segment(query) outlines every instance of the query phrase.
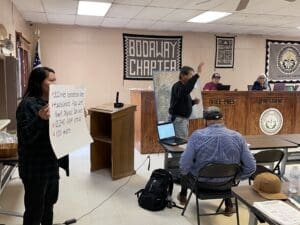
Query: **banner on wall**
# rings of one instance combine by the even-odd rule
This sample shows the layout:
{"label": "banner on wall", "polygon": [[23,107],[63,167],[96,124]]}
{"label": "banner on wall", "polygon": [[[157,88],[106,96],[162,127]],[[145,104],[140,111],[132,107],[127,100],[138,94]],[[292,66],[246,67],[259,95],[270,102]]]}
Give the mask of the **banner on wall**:
{"label": "banner on wall", "polygon": [[92,139],[87,128],[85,117],[84,109],[85,97],[85,88],[69,85],[50,85],[49,98],[50,117],[49,122],[49,132],[51,144],[54,150],[57,157],[61,157],[79,148],[89,144],[92,142]]}
{"label": "banner on wall", "polygon": [[124,63],[124,79],[131,80],[152,80],[153,71],[178,71],[181,67],[182,41],[182,36],[153,36],[145,35],[127,34],[123,34]]}
{"label": "banner on wall", "polygon": [[266,74],[269,78],[271,82],[300,82],[300,42],[296,41],[292,41],[270,40],[266,40]]}

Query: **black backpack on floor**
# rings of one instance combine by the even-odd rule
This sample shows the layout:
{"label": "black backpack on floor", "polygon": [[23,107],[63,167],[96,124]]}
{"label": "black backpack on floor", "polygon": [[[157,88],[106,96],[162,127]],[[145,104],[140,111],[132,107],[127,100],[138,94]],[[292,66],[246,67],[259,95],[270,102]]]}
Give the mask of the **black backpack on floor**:
{"label": "black backpack on floor", "polygon": [[171,174],[167,170],[161,169],[157,169],[152,172],[151,176],[144,189],[139,190],[136,194],[138,198],[138,202],[139,206],[145,209],[152,211],[158,211],[164,209],[168,204],[172,205],[171,196],[172,196],[173,186],[173,179]]}

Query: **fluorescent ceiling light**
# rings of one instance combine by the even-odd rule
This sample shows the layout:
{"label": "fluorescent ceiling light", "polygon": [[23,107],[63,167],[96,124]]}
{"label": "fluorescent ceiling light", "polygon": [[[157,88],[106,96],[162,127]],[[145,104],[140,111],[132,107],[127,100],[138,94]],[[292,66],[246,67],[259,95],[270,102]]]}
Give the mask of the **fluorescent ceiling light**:
{"label": "fluorescent ceiling light", "polygon": [[96,16],[105,16],[105,15],[111,6],[111,3],[99,2],[83,1],[79,1],[78,10],[77,14],[79,15]]}
{"label": "fluorescent ceiling light", "polygon": [[299,27],[296,28],[299,29],[300,29],[300,25]]}
{"label": "fluorescent ceiling light", "polygon": [[202,23],[208,23],[219,19],[227,16],[233,13],[224,12],[212,11],[207,11],[203,13],[187,21],[187,22]]}

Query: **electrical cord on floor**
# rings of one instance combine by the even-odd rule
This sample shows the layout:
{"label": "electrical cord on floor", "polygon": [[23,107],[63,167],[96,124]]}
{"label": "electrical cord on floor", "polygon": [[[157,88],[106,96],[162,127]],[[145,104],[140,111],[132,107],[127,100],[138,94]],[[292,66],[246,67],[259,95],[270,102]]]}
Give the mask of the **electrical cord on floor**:
{"label": "electrical cord on floor", "polygon": [[[121,185],[105,199],[98,204],[98,205],[76,219],[74,218],[67,220],[64,222],[60,224],[53,224],[56,225],[67,225],[75,223],[79,221],[85,217],[91,214],[96,210],[102,206],[103,204],[109,200],[119,191],[130,182],[130,181],[134,175],[134,174],[128,178],[126,182],[125,182]],[[150,165],[151,161],[150,156],[149,154],[144,161],[142,163],[136,170],[137,172],[147,161],[148,159],[148,166],[147,168],[149,172],[150,168]]]}
{"label": "electrical cord on floor", "polygon": [[[56,223],[52,225],[68,225],[73,224],[79,221],[85,217],[91,214],[96,210],[101,207],[104,203],[111,199],[116,193],[129,183],[132,178],[135,174],[133,174],[128,178],[126,182],[125,182],[121,185],[105,199],[97,205],[97,206],[90,210],[86,213],[82,215],[76,219],[75,218],[69,219],[65,221],[62,223]],[[149,172],[150,168],[151,159],[149,154],[146,158],[136,170],[137,172],[147,161],[148,159],[148,164],[147,168]],[[0,224],[1,225],[5,225],[5,224]],[[6,225],[9,225],[7,223]]]}

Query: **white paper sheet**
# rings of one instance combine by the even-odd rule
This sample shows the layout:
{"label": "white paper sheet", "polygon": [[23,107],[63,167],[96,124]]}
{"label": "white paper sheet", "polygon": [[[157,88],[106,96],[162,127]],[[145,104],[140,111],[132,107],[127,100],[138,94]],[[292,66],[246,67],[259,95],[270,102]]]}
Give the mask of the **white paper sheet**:
{"label": "white paper sheet", "polygon": [[75,150],[92,142],[92,139],[87,128],[84,112],[85,94],[85,88],[69,85],[50,85],[49,98],[50,117],[49,122],[49,132],[51,144],[58,158],[63,156]]}
{"label": "white paper sheet", "polygon": [[256,202],[252,205],[261,211],[270,218],[282,225],[300,225],[300,211],[299,211],[286,203],[280,200],[271,200],[273,201]]}

